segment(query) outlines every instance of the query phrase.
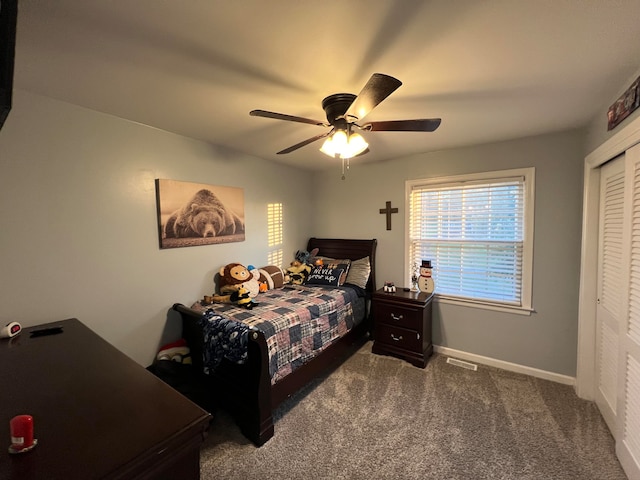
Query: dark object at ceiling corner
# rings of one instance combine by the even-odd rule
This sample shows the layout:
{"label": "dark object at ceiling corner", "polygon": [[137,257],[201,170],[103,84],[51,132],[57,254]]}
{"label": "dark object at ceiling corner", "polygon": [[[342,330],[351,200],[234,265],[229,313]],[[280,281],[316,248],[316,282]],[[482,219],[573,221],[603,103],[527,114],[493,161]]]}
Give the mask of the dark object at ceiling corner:
{"label": "dark object at ceiling corner", "polygon": [[2,128],[12,106],[13,81],[14,71],[17,20],[18,0],[0,0],[0,128]]}

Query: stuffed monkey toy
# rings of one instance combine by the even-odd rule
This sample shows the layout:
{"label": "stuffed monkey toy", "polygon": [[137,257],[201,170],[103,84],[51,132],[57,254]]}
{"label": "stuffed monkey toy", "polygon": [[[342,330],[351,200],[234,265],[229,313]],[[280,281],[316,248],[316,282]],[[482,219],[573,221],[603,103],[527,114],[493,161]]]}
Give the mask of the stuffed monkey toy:
{"label": "stuffed monkey toy", "polygon": [[220,269],[220,295],[215,295],[211,297],[214,302],[227,303],[232,303],[250,309],[257,304],[250,299],[259,293],[259,286],[258,279],[260,274],[256,268],[251,271],[246,267],[238,263],[232,263],[225,266]]}

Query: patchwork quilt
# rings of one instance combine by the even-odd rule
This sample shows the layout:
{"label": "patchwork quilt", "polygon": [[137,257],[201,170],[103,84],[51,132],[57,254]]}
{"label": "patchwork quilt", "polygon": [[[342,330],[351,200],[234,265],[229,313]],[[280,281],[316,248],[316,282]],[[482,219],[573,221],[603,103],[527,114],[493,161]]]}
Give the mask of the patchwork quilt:
{"label": "patchwork quilt", "polygon": [[230,304],[201,305],[198,301],[191,309],[203,312],[200,322],[205,337],[204,356],[205,371],[212,371],[224,358],[237,363],[243,363],[246,358],[248,333],[253,328],[264,333],[268,348],[271,383],[275,383],[318,354],[351,329],[364,318],[365,303],[357,290],[347,286],[331,287],[289,285],[261,293],[254,299],[258,305],[249,310]]}

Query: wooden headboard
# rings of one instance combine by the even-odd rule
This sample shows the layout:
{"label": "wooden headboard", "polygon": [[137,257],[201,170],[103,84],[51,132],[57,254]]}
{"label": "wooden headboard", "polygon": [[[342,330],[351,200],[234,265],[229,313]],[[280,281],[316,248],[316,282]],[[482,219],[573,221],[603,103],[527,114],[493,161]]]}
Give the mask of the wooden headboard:
{"label": "wooden headboard", "polygon": [[377,239],[340,239],[318,238],[313,237],[309,239],[307,248],[308,252],[318,247],[319,255],[334,258],[344,258],[352,260],[356,260],[369,256],[371,267],[371,273],[365,290],[371,295],[376,289],[375,272],[375,258],[377,243]]}

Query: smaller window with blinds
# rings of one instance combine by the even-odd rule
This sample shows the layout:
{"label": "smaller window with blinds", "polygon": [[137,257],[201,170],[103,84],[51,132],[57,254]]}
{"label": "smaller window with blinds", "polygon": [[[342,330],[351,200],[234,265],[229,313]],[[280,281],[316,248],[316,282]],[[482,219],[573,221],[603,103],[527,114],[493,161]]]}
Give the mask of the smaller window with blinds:
{"label": "smaller window with blinds", "polygon": [[283,208],[282,203],[268,203],[267,208],[268,234],[268,246],[271,247],[281,245],[283,241]]}
{"label": "smaller window with blinds", "polygon": [[533,223],[534,168],[520,169],[452,177],[408,181],[406,185],[409,218],[407,236],[407,279],[410,275],[411,265],[420,264],[422,260],[431,260],[436,297],[441,301],[531,312],[531,300]]}
{"label": "smaller window with blinds", "polygon": [[270,250],[268,253],[268,264],[273,265],[282,266],[283,258],[283,251],[282,247],[283,239],[283,207],[282,203],[269,203],[267,206],[268,243]]}

